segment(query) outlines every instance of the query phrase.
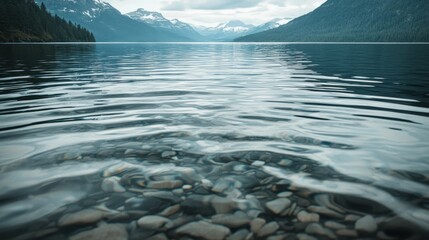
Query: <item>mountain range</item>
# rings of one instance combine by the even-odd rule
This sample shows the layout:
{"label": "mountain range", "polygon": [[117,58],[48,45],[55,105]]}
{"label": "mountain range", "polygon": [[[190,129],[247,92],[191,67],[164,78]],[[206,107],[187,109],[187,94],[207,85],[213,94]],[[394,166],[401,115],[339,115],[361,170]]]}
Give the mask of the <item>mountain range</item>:
{"label": "mountain range", "polygon": [[94,35],[97,41],[116,42],[148,42],[152,41],[157,42],[164,41],[168,42],[175,41],[192,41],[190,38],[182,36],[160,28],[152,28],[149,24],[136,21],[122,14],[115,8],[109,4],[101,0],[36,0],[36,2],[40,4],[43,2],[46,6],[48,11],[59,16],[84,27],[90,30]]}
{"label": "mountain range", "polygon": [[255,26],[250,24],[246,24],[239,20],[233,20],[226,23],[222,23],[215,27],[208,27],[196,26],[195,29],[202,35],[211,41],[231,41],[236,38],[254,33],[260,32],[275,28],[287,23],[291,19],[285,18],[283,19],[277,18],[258,26]]}
{"label": "mountain range", "polygon": [[314,11],[291,21],[287,24],[274,29],[249,35],[236,39],[236,41],[245,42],[270,42],[274,41],[281,42],[371,42],[386,41],[390,42],[394,41],[399,42],[429,42],[429,0],[328,0]]}
{"label": "mountain range", "polygon": [[169,20],[160,13],[146,10],[142,8],[124,15],[108,3],[101,0],[35,0],[39,4],[44,3],[49,12],[86,28],[94,34],[97,41],[106,42],[146,42],[151,41],[155,42],[212,41],[231,41],[239,37],[277,27],[289,21],[291,19],[275,19],[259,26],[255,26],[236,20],[221,24],[215,27],[196,27],[176,19]]}
{"label": "mountain range", "polygon": [[180,36],[186,37],[195,41],[202,41],[207,40],[203,36],[198,33],[192,26],[177,19],[169,20],[164,17],[161,13],[156,12],[148,11],[142,8],[138,8],[136,11],[125,14],[132,19],[147,24],[156,29],[162,29],[171,32]]}

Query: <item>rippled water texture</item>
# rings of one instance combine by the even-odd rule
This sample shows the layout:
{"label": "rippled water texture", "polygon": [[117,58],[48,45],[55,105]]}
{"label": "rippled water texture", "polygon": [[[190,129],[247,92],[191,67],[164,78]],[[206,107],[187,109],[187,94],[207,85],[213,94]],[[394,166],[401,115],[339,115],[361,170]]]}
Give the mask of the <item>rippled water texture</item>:
{"label": "rippled water texture", "polygon": [[[281,227],[271,235],[300,234],[305,232],[320,239],[333,237],[327,233],[316,233],[295,216],[302,210],[320,214],[320,224],[328,228],[325,221],[336,221],[354,230],[356,219],[366,215],[373,216],[378,225],[375,232],[356,231],[360,237],[379,238],[386,237],[426,239],[429,227],[429,45],[345,45],[221,44],[100,44],[96,45],[0,45],[0,233],[8,239],[20,235],[22,239],[48,238],[61,239],[92,229],[98,224],[125,224],[128,236],[145,238],[163,231],[170,238],[185,236],[184,230],[177,230],[176,226],[163,230],[144,231],[135,226],[135,221],[147,214],[157,214],[169,206],[179,204],[181,210],[169,216],[170,220],[189,216],[188,222],[211,219],[213,214],[239,211],[253,219],[258,216]],[[78,212],[83,209],[97,209],[105,214],[91,222],[70,226],[57,221],[67,214]],[[290,209],[278,214],[265,206],[281,192],[292,202]],[[187,202],[190,198],[199,207],[212,200],[213,212],[200,212]],[[218,207],[214,198],[229,206],[227,210]],[[322,213],[315,206],[330,210],[339,215]],[[337,233],[338,238],[355,238],[345,234]],[[158,187],[153,184],[167,183],[175,185]],[[203,196],[209,196],[211,200],[197,200]],[[228,226],[232,233],[238,228]],[[105,187],[110,182],[115,189]]]}

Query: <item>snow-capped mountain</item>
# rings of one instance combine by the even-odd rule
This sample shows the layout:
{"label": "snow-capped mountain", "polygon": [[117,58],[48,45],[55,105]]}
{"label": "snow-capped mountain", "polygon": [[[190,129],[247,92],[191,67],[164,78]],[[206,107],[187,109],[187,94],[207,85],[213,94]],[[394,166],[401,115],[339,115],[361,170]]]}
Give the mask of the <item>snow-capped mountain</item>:
{"label": "snow-capped mountain", "polygon": [[188,24],[181,21],[177,19],[170,20],[166,18],[160,13],[156,12],[148,11],[142,8],[140,8],[135,11],[125,14],[129,17],[133,19],[147,24],[155,28],[160,28],[171,32],[180,35],[190,38],[194,40],[200,41],[204,40],[204,37],[194,30],[194,28]]}
{"label": "snow-capped mountain", "polygon": [[252,29],[246,33],[246,35],[249,34],[257,33],[265,31],[279,27],[286,24],[292,20],[292,18],[276,18],[264,24],[262,24]]}
{"label": "snow-capped mountain", "polygon": [[205,28],[207,27],[195,27],[200,34],[208,38],[213,41],[230,41],[236,38],[250,34],[256,33],[264,31],[278,27],[285,24],[291,20],[287,18],[281,19],[277,18],[258,26],[255,26],[250,24],[246,24],[241,21],[237,20],[233,20],[227,23],[221,24],[215,27]]}
{"label": "snow-capped mountain", "polygon": [[255,26],[248,24],[243,23],[242,21],[237,20],[233,20],[229,22],[217,25],[216,27],[197,27],[197,31],[202,35],[213,41],[229,41],[241,36],[244,36],[246,32],[255,27]]}
{"label": "snow-capped mountain", "polygon": [[189,41],[190,39],[178,35],[162,29],[156,29],[144,23],[132,19],[123,15],[116,9],[108,3],[101,0],[36,0],[36,3],[40,4],[43,2],[50,12],[80,25],[93,32],[97,41],[134,41],[138,42],[143,41]]}

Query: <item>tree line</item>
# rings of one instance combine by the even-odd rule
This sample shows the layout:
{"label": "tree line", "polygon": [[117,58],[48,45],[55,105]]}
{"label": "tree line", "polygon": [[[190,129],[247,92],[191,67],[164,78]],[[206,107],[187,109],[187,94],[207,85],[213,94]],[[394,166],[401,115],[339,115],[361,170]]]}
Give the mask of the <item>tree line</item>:
{"label": "tree line", "polygon": [[86,29],[69,21],[64,20],[56,15],[52,16],[47,10],[43,3],[39,6],[32,0],[0,0],[0,42],[95,42],[95,38],[93,34]]}

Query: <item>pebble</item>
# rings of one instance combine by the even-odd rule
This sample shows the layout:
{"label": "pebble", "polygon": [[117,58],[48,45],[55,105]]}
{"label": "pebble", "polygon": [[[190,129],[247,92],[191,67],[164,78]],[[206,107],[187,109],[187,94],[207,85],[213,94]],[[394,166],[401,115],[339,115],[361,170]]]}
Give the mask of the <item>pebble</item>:
{"label": "pebble", "polygon": [[256,218],[250,222],[251,230],[253,233],[257,233],[265,224],[266,222],[267,221],[261,218]]}
{"label": "pebble", "polygon": [[252,166],[260,167],[266,164],[264,163],[266,162],[260,161],[254,161],[252,164]]}
{"label": "pebble", "polygon": [[304,222],[318,222],[320,218],[318,214],[314,213],[309,213],[305,211],[302,211],[298,213],[297,217],[299,221]]}
{"label": "pebble", "polygon": [[170,158],[174,156],[176,156],[176,152],[174,151],[164,151],[163,153],[162,151],[161,157],[164,158]]}
{"label": "pebble", "polygon": [[285,210],[285,209],[291,205],[291,201],[289,199],[285,198],[280,198],[273,201],[267,202],[266,205],[267,208],[274,213],[278,215],[279,214]]}
{"label": "pebble", "polygon": [[212,217],[212,221],[213,223],[222,225],[227,226],[233,228],[237,228],[246,225],[250,223],[250,219],[247,215],[243,214],[219,214]]}
{"label": "pebble", "polygon": [[316,223],[311,223],[306,227],[305,232],[309,234],[314,234],[318,235],[327,236],[328,238],[335,239],[336,237],[334,233],[330,230],[323,227],[320,224]]}
{"label": "pebble", "polygon": [[103,177],[108,177],[123,173],[124,172],[130,170],[138,168],[134,165],[127,163],[119,163],[121,164],[114,165],[105,170],[103,174]]}
{"label": "pebble", "polygon": [[87,209],[78,212],[65,215],[61,217],[58,223],[59,227],[74,225],[87,225],[95,223],[99,221],[104,217],[106,216],[106,212],[98,211],[100,210],[91,209]]}
{"label": "pebble", "polygon": [[203,238],[209,240],[222,240],[224,239],[231,234],[230,230],[224,226],[212,224],[202,221],[198,221],[200,222],[193,222],[185,225],[177,229],[176,232],[178,234],[182,234],[189,235],[194,237]]}
{"label": "pebble", "polygon": [[344,229],[346,228],[346,225],[342,224],[332,221],[326,221],[324,224],[324,226],[335,230]]}
{"label": "pebble", "polygon": [[87,240],[89,239],[94,240],[127,240],[128,238],[128,234],[126,229],[124,225],[118,224],[103,224],[105,225],[100,225],[100,226],[91,230],[85,231],[72,236],[68,239],[73,240]]}
{"label": "pebble", "polygon": [[159,215],[167,217],[172,215],[179,211],[180,209],[180,205],[174,205],[165,209],[160,213],[159,214]]}
{"label": "pebble", "polygon": [[293,195],[292,192],[286,191],[287,192],[282,192],[278,194],[276,195],[281,198],[285,198],[289,197]]}
{"label": "pebble", "polygon": [[352,229],[340,229],[336,231],[336,233],[338,236],[347,237],[357,237],[358,235],[357,231]]}
{"label": "pebble", "polygon": [[248,236],[250,234],[249,230],[245,229],[240,229],[242,230],[239,230],[234,233],[227,238],[227,240],[245,240]]}
{"label": "pebble", "polygon": [[183,187],[183,190],[191,190],[193,188],[192,185],[183,185],[182,189]]}
{"label": "pebble", "polygon": [[157,230],[163,227],[166,223],[170,222],[170,220],[164,217],[153,215],[155,216],[145,216],[141,218],[137,221],[138,226],[144,229]]}
{"label": "pebble", "polygon": [[278,230],[279,228],[279,226],[277,222],[271,222],[266,224],[258,231],[257,236],[260,237],[264,237],[272,234]]}
{"label": "pebble", "polygon": [[356,221],[355,225],[355,229],[359,231],[370,233],[372,233],[376,231],[377,229],[377,224],[375,220],[372,216],[368,215],[365,216]]}
{"label": "pebble", "polygon": [[281,166],[288,166],[292,164],[293,162],[291,160],[283,159],[277,163]]}
{"label": "pebble", "polygon": [[148,189],[149,188],[160,189],[173,189],[181,187],[183,184],[183,182],[179,180],[169,180],[171,181],[166,180],[168,181],[152,181],[147,184]]}
{"label": "pebble", "polygon": [[310,206],[306,209],[309,211],[317,213],[323,215],[331,217],[343,219],[344,217],[344,215],[343,215],[325,207],[319,206]]}
{"label": "pebble", "polygon": [[201,185],[206,188],[209,189],[213,187],[213,183],[209,180],[207,179],[202,179],[201,181]]}
{"label": "pebble", "polygon": [[116,192],[121,193],[126,191],[126,189],[122,186],[119,184],[120,178],[115,176],[113,177],[111,177],[103,179],[101,186],[102,190],[105,192]]}
{"label": "pebble", "polygon": [[346,215],[344,219],[345,221],[354,222],[361,218],[362,217],[358,215],[348,214],[350,215]]}

